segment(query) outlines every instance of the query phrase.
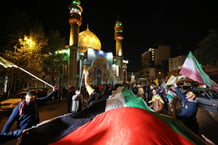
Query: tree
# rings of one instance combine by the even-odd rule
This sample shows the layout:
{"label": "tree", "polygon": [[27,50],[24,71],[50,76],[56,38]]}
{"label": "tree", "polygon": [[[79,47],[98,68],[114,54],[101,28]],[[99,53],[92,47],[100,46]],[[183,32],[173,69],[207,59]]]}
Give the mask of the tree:
{"label": "tree", "polygon": [[[6,58],[20,67],[21,67],[36,75],[40,75],[42,71],[44,61],[48,56],[48,54],[44,53],[42,53],[42,49],[47,46],[47,37],[46,39],[43,33],[35,33],[31,32],[28,37],[26,34],[23,38],[19,38],[18,42],[14,47],[14,51],[8,50],[5,51],[4,56]],[[17,80],[13,80],[13,85],[15,89],[20,89],[26,87],[28,87],[28,84],[32,84],[27,82],[32,79],[26,79],[31,77],[30,76],[18,70],[14,70],[11,77],[16,79]]]}
{"label": "tree", "polygon": [[197,48],[195,49],[194,53],[196,57],[202,64],[203,65],[209,64],[216,65],[218,64],[218,58],[217,60],[218,52],[218,31],[214,29],[212,30],[210,30],[209,34],[199,43]]}
{"label": "tree", "polygon": [[[44,71],[46,72],[50,72],[54,75],[51,75],[51,79],[54,84],[55,82],[55,75],[53,74],[58,74],[59,80],[62,80],[61,76],[62,72],[62,64],[63,66],[66,62],[64,55],[66,54],[55,53],[62,50],[65,48],[65,43],[66,45],[65,39],[61,37],[60,33],[56,30],[57,31],[50,31],[49,35],[48,36],[48,48],[49,56],[45,61],[45,67]],[[60,81],[59,82],[60,84]]]}
{"label": "tree", "polygon": [[31,33],[30,36],[26,36],[25,34],[24,38],[20,38],[18,41],[18,42],[14,47],[15,50],[14,51],[6,50],[5,53],[6,58],[7,58],[13,62],[17,65],[33,72],[38,73],[42,71],[42,66],[44,59],[48,57],[48,54],[45,54],[41,53],[43,47],[45,47],[47,43],[47,39],[45,38],[44,38],[43,34]]}

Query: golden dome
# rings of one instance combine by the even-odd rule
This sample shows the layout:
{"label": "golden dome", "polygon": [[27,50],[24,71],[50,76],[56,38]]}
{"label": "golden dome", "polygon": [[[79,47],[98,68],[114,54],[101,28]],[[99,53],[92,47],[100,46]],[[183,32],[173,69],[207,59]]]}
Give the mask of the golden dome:
{"label": "golden dome", "polygon": [[90,31],[88,27],[87,28],[86,30],[79,33],[79,44],[80,52],[86,52],[88,48],[91,48],[97,50],[101,50],[101,43],[99,39],[94,33]]}

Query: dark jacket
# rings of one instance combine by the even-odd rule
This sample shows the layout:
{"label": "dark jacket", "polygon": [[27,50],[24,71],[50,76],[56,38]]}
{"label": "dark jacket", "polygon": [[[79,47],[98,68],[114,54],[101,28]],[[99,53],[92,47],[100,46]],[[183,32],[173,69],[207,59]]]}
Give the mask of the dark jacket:
{"label": "dark jacket", "polygon": [[9,131],[14,122],[17,121],[17,126],[18,130],[23,130],[29,128],[38,124],[40,120],[39,119],[39,114],[38,107],[37,103],[38,103],[41,101],[46,100],[55,94],[55,91],[52,91],[52,92],[47,95],[48,96],[36,98],[34,102],[32,102],[29,104],[27,105],[26,103],[23,107],[23,112],[21,116],[20,113],[20,109],[19,111],[20,106],[23,102],[23,101],[18,104],[13,110],[7,121],[3,127],[1,134],[5,134],[6,135],[8,133],[14,135],[14,136],[18,136],[23,132],[19,132],[15,131],[14,134],[11,132],[9,133]]}
{"label": "dark jacket", "polygon": [[192,101],[192,102],[187,100],[186,97],[181,91],[179,87],[176,87],[176,92],[181,99],[182,101],[182,105],[181,112],[180,112],[176,115],[179,117],[190,117],[194,116],[195,117],[197,113],[198,107],[197,101]]}

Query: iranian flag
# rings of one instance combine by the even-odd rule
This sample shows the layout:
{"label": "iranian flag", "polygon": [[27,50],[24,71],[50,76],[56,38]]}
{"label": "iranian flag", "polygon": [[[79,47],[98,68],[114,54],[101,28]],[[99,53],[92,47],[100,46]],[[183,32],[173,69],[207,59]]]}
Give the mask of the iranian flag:
{"label": "iranian flag", "polygon": [[148,107],[143,99],[135,95],[132,91],[125,88],[120,88],[110,96],[107,99],[97,100],[93,102],[83,111],[75,113],[66,114],[40,124],[33,128],[29,129],[27,134],[23,134],[18,145],[146,145],[163,144],[192,145],[196,144],[201,145],[205,145],[204,141],[187,128],[178,120],[169,116],[156,113]]}
{"label": "iranian flag", "polygon": [[210,77],[206,74],[202,68],[201,64],[199,64],[198,60],[196,58],[192,53],[191,51],[190,51],[187,57],[184,62],[182,67],[179,73],[180,74],[185,76],[191,79],[200,83],[205,84],[210,87],[211,87],[211,81]]}

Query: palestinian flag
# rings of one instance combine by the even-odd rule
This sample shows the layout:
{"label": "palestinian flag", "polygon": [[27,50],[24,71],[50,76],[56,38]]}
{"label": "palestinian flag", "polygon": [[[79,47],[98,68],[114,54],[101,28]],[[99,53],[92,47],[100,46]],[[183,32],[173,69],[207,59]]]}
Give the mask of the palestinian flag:
{"label": "palestinian flag", "polygon": [[83,111],[78,113],[72,113],[63,115],[48,121],[44,122],[33,128],[29,129],[27,134],[22,135],[19,145],[110,145],[137,145],[162,144],[192,145],[194,144],[203,145],[206,143],[188,129],[180,122],[174,118],[161,114],[156,113],[151,110],[142,99],[134,95],[133,92],[125,88],[121,88],[116,92],[111,95],[108,99],[95,101]]}

